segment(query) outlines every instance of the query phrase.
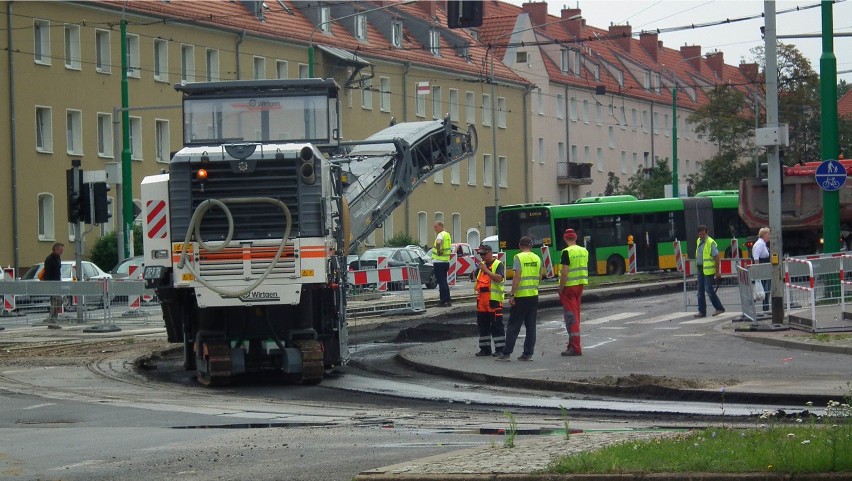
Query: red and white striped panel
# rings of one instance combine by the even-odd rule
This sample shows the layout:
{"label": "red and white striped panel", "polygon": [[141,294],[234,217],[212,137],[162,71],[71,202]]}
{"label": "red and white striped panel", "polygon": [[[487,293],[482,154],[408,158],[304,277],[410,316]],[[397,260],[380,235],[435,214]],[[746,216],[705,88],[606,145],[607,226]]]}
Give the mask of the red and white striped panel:
{"label": "red and white striped panel", "polygon": [[[128,301],[129,309],[134,310],[141,308],[141,301],[140,296],[129,296]],[[128,279],[133,279],[137,270],[140,266],[130,265],[128,273]]]}
{"label": "red and white striped panel", "polygon": [[398,267],[393,268],[361,270],[348,272],[349,283],[353,285],[364,285],[384,283],[386,285],[390,282],[400,282],[409,280],[408,268]]}
{"label": "red and white striped panel", "polygon": [[451,254],[450,257],[448,270],[447,281],[448,285],[454,286],[456,281],[457,265],[457,254]]}
{"label": "red and white striped panel", "polygon": [[[382,257],[377,258],[377,270],[386,270],[388,263],[388,258]],[[379,291],[386,291],[388,287],[388,281],[379,281],[378,288]]]}
{"label": "red and white striped panel", "polygon": [[549,248],[547,245],[543,245],[541,249],[542,253],[543,266],[545,270],[545,276],[549,279],[555,277],[554,270],[552,260]]}
{"label": "red and white striped panel", "polygon": [[[5,295],[4,298],[3,309],[8,312],[10,312],[16,309],[16,300],[14,295]],[[14,268],[9,267],[3,269],[3,277],[4,281],[14,281]]]}
{"label": "red and white striped panel", "polygon": [[146,204],[147,213],[146,214],[146,228],[147,236],[152,239],[162,239],[166,238],[168,234],[167,209],[165,201],[159,200],[157,201],[148,201]]}

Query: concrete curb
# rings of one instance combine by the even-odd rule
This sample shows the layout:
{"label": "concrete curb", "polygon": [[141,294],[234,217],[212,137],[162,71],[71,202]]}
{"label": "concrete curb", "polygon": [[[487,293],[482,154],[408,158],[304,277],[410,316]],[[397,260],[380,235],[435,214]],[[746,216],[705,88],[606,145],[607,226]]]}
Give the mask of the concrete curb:
{"label": "concrete curb", "polygon": [[375,473],[365,472],[355,476],[354,481],[508,481],[671,481],[848,481],[852,473],[812,473],[808,474],[798,473],[791,474],[773,473],[631,473],[609,474],[509,474],[494,473],[490,474],[419,474]]}

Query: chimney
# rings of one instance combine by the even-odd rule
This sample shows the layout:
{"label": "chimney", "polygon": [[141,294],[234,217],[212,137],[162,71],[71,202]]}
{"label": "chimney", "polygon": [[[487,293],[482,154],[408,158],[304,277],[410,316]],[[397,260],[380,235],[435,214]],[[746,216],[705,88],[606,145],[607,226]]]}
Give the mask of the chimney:
{"label": "chimney", "polygon": [[639,39],[640,44],[645,51],[656,61],[658,60],[658,35],[655,33],[650,33],[642,32]]}
{"label": "chimney", "polygon": [[760,80],[759,67],[757,63],[750,63],[744,64],[739,64],[739,69],[742,75],[749,81],[754,82]]}
{"label": "chimney", "polygon": [[419,1],[418,3],[422,10],[431,18],[435,18],[437,15],[437,2],[431,1]]}
{"label": "chimney", "polygon": [[529,16],[533,26],[538,26],[547,23],[547,2],[530,2],[522,4],[523,12],[527,13]]}
{"label": "chimney", "polygon": [[684,59],[691,64],[697,72],[701,73],[701,46],[696,45],[690,46],[685,45],[680,47],[680,51]]}
{"label": "chimney", "polygon": [[632,39],[632,27],[629,25],[610,25],[608,29],[610,35],[625,51],[629,53]]}
{"label": "chimney", "polygon": [[[577,18],[572,20],[566,20],[563,24],[568,31],[576,38],[582,37],[583,32],[583,28],[585,25],[585,20],[581,18]],[[561,11],[561,19],[567,19],[572,17],[581,15],[581,9],[569,9],[563,8]]]}
{"label": "chimney", "polygon": [[724,80],[724,61],[723,52],[716,52],[707,55],[707,60],[709,67],[710,65],[711,70],[715,72],[718,78]]}

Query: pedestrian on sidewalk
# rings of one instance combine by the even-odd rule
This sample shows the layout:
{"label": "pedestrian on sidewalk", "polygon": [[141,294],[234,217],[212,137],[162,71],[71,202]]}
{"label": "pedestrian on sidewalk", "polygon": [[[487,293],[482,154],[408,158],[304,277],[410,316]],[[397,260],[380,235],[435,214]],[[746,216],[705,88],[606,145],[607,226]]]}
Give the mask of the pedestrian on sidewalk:
{"label": "pedestrian on sidewalk", "polygon": [[532,238],[524,236],[519,241],[520,252],[515,256],[513,266],[515,274],[512,283],[512,289],[509,299],[511,310],[506,333],[506,342],[502,354],[496,358],[500,361],[509,361],[522,325],[525,329],[525,337],[522,355],[517,358],[522,361],[532,361],[536,339],[536,323],[538,300],[538,288],[542,275],[542,267],[541,258],[532,252]]}
{"label": "pedestrian on sidewalk", "polygon": [[566,351],[561,352],[561,356],[581,356],[582,352],[580,332],[581,299],[584,286],[588,284],[588,263],[589,253],[584,247],[577,245],[577,233],[569,227],[562,235],[568,247],[562,250],[559,289],[559,297],[564,309],[564,319],[569,338]]}
{"label": "pedestrian on sidewalk", "polygon": [[444,225],[442,221],[435,221],[434,228],[437,236],[433,244],[433,248],[431,254],[433,261],[434,274],[438,285],[440,300],[439,307],[448,307],[452,305],[448,281],[449,262],[451,258],[451,246],[452,242],[450,234],[444,230]]}
{"label": "pedestrian on sidewalk", "polygon": [[721,282],[721,265],[719,251],[716,241],[708,235],[708,228],[703,224],[698,227],[698,238],[696,251],[697,269],[697,280],[698,313],[693,316],[697,318],[702,318],[706,317],[706,304],[705,293],[709,298],[715,310],[713,317],[726,312],[714,289],[714,282]]}
{"label": "pedestrian on sidewalk", "polygon": [[[478,252],[482,258],[474,274],[477,299],[477,323],[479,331],[479,351],[475,356],[496,356],[502,353],[505,343],[505,335],[502,309],[504,297],[504,288],[505,268],[502,262],[494,258],[492,248],[485,244],[478,247]],[[494,349],[492,352],[492,340],[494,345]]]}
{"label": "pedestrian on sidewalk", "polygon": [[[753,255],[753,260],[757,263],[770,263],[770,253],[768,247],[771,232],[769,227],[762,227],[758,233],[758,240],[754,243],[752,251]],[[764,293],[763,306],[763,311],[765,312],[769,310],[769,303],[771,283],[770,279],[755,282],[761,282]]]}
{"label": "pedestrian on sidewalk", "polygon": [[[53,244],[51,253],[45,259],[43,267],[42,275],[39,280],[48,281],[61,281],[61,264],[62,266],[61,256],[64,250],[64,244],[58,242]],[[50,296],[50,306],[48,322],[53,322],[58,320],[58,315],[61,308],[62,300],[62,296]]]}

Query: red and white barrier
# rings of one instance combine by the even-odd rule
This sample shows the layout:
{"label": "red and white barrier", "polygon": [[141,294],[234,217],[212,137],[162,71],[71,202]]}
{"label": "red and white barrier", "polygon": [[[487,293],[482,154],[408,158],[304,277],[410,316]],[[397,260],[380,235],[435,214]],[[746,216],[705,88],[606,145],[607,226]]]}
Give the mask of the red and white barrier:
{"label": "red and white barrier", "polygon": [[458,266],[457,263],[458,258],[456,254],[451,254],[450,257],[447,278],[447,282],[450,287],[455,285]]}
{"label": "red and white barrier", "polygon": [[[16,301],[14,295],[5,295],[3,309],[7,312],[11,312],[16,309]],[[3,277],[4,281],[14,281],[14,270],[11,266],[3,269],[4,276]]]}
{"label": "red and white barrier", "polygon": [[674,249],[676,264],[676,269],[679,273],[684,271],[684,265],[682,253],[680,243],[676,238],[673,244]]}
{"label": "red and white barrier", "polygon": [[628,245],[629,271],[630,274],[636,274],[637,272],[636,246],[633,242]]}
{"label": "red and white barrier", "polygon": [[349,283],[358,286],[373,284],[379,285],[383,282],[386,287],[388,282],[395,282],[408,281],[409,277],[408,268],[404,267],[393,267],[395,268],[375,269],[361,270],[348,272]]}
{"label": "red and white barrier", "polygon": [[[140,296],[128,296],[128,303],[130,310],[138,310],[141,306],[141,300]],[[128,272],[128,279],[134,278],[136,272],[139,267],[135,265],[130,265]]]}
{"label": "red and white barrier", "polygon": [[731,258],[734,259],[739,258],[740,256],[739,246],[738,241],[736,238],[732,238],[734,239],[731,239],[731,244],[730,248],[731,252]]}
{"label": "red and white barrier", "polygon": [[[791,290],[798,290],[805,291],[810,298],[811,319],[816,319],[815,308],[816,308],[815,295],[815,281],[813,269],[813,264],[810,260],[793,258],[787,258],[784,264],[785,270],[784,278],[786,289],[785,288],[786,306],[787,312],[790,313],[792,301]],[[792,283],[790,279],[789,267],[791,263],[800,263],[806,265],[808,272],[808,286],[801,286]]]}
{"label": "red and white barrier", "polygon": [[[388,258],[384,257],[379,257],[377,260],[377,270],[383,270],[387,269],[388,262]],[[387,291],[388,285],[388,281],[380,281],[377,287],[379,291]]]}
{"label": "red and white barrier", "polygon": [[543,266],[545,271],[545,276],[549,279],[555,277],[553,265],[549,248],[546,244],[541,247],[542,253]]}

